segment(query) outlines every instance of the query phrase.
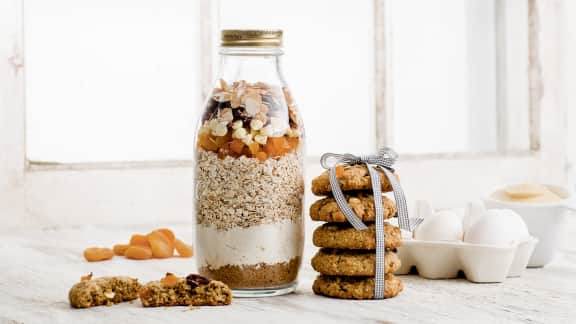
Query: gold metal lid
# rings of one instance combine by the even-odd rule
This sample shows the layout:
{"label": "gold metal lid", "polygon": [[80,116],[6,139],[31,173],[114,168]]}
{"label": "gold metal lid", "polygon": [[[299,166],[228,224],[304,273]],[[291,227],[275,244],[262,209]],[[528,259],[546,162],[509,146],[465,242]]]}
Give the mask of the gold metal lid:
{"label": "gold metal lid", "polygon": [[222,30],[221,35],[221,47],[277,47],[282,46],[282,30]]}

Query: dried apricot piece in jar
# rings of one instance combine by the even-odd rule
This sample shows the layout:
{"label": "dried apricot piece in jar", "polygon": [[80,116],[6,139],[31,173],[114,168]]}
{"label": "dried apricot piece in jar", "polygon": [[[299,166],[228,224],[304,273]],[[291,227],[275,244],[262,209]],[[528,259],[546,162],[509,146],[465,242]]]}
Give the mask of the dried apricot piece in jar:
{"label": "dried apricot piece in jar", "polygon": [[153,256],[157,258],[165,258],[172,257],[174,252],[174,243],[165,235],[161,232],[157,231],[153,231],[147,235],[149,241]]}
{"label": "dried apricot piece in jar", "polygon": [[299,138],[297,137],[290,137],[286,139],[289,147],[290,152],[291,151],[297,149],[297,148],[299,144]]}
{"label": "dried apricot piece in jar", "polygon": [[194,255],[193,246],[185,243],[181,240],[177,239],[173,242],[175,243],[175,248],[178,253],[179,256],[184,257],[191,257]]}
{"label": "dried apricot piece in jar", "polygon": [[278,156],[278,153],[275,146],[270,140],[270,138],[264,146],[264,151],[267,155],[271,157]]}
{"label": "dried apricot piece in jar", "polygon": [[238,139],[234,139],[230,144],[230,151],[231,151],[238,155],[241,155],[244,147],[245,145],[242,141]]}
{"label": "dried apricot piece in jar", "polygon": [[242,151],[242,154],[240,154],[248,157],[252,157],[251,151],[250,151],[248,146],[246,145],[245,145]]}
{"label": "dried apricot piece in jar", "polygon": [[251,155],[255,157],[257,153],[261,150],[260,148],[260,144],[255,142],[250,144],[249,143],[248,147],[250,151]]}
{"label": "dried apricot piece in jar", "polygon": [[174,241],[175,240],[175,236],[173,232],[173,231],[167,228],[161,228],[154,230],[163,233],[170,241]]}
{"label": "dried apricot piece in jar", "polygon": [[198,135],[198,145],[204,149],[210,151],[216,151],[218,150],[218,146],[215,141],[210,135],[206,133],[203,133]]}
{"label": "dried apricot piece in jar", "polygon": [[125,251],[124,256],[127,258],[140,260],[152,258],[153,254],[151,248],[149,247],[144,246],[132,245]]}
{"label": "dried apricot piece in jar", "polygon": [[148,239],[146,235],[139,234],[135,234],[131,236],[131,237],[129,245],[132,246],[139,246],[150,247],[150,245]]}
{"label": "dried apricot piece in jar", "polygon": [[284,137],[269,137],[265,147],[265,151],[270,155],[276,157],[284,155],[289,149],[290,147],[288,143]]}
{"label": "dried apricot piece in jar", "polygon": [[126,244],[117,244],[113,246],[113,251],[115,255],[120,256],[124,256],[124,254],[126,250],[130,245]]}
{"label": "dried apricot piece in jar", "polygon": [[230,133],[225,134],[227,135],[221,136],[216,136],[215,139],[215,143],[218,148],[221,148],[226,146],[232,139]]}
{"label": "dried apricot piece in jar", "polygon": [[261,151],[256,154],[256,158],[261,162],[263,162],[267,160],[268,156],[265,152],[264,152]]}
{"label": "dried apricot piece in jar", "polygon": [[112,250],[108,248],[104,248],[92,247],[93,248],[88,248],[84,250],[84,256],[87,261],[91,262],[107,260],[113,258],[114,254]]}

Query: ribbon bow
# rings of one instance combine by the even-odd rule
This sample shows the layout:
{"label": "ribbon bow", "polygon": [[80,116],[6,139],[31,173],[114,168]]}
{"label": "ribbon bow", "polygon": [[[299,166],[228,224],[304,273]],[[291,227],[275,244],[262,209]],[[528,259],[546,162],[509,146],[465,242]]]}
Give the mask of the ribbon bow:
{"label": "ribbon bow", "polygon": [[[346,165],[363,164],[367,166],[371,179],[375,209],[376,231],[376,262],[374,299],[380,299],[384,298],[385,288],[385,248],[384,219],[382,205],[382,196],[380,176],[373,166],[381,168],[391,184],[398,211],[398,222],[401,229],[411,231],[410,221],[408,217],[408,209],[403,191],[393,174],[394,170],[392,167],[398,156],[391,148],[384,148],[380,150],[378,155],[357,156],[350,154],[345,154],[325,153],[321,158],[321,163],[322,167],[329,170],[329,177],[331,189],[338,206],[346,218],[356,230],[364,230],[368,228],[353,211],[347,202],[340,187],[336,174],[336,167],[339,165]],[[328,164],[329,160],[334,160],[334,163]]]}

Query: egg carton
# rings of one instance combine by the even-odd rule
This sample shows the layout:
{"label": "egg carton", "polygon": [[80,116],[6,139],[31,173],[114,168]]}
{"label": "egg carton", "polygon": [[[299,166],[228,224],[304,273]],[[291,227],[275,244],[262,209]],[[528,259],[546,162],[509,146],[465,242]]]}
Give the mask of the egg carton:
{"label": "egg carton", "polygon": [[538,241],[534,236],[520,242],[514,242],[507,245],[491,245],[473,244],[460,241],[438,241],[404,240],[402,245],[398,250],[398,255],[401,260],[402,266],[396,273],[401,275],[409,273],[412,267],[416,267],[419,276],[429,279],[445,279],[456,278],[461,269],[468,280],[475,283],[489,283],[502,282],[508,277],[520,277],[526,267]]}

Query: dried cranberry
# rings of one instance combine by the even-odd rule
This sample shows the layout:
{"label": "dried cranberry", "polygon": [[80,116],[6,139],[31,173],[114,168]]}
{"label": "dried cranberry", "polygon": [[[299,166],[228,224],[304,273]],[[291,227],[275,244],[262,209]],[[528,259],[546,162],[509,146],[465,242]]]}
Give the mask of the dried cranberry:
{"label": "dried cranberry", "polygon": [[193,288],[195,288],[199,286],[200,285],[208,284],[210,281],[210,279],[204,277],[196,274],[190,274],[190,275],[186,277],[187,283],[189,285]]}
{"label": "dried cranberry", "polygon": [[211,97],[207,104],[206,108],[202,117],[203,122],[204,121],[212,119],[216,115],[219,103],[213,99]]}
{"label": "dried cranberry", "polygon": [[234,120],[240,120],[243,122],[243,126],[246,127],[248,127],[252,118],[253,117],[249,116],[244,108],[235,108],[237,109],[232,109],[233,115]]}

